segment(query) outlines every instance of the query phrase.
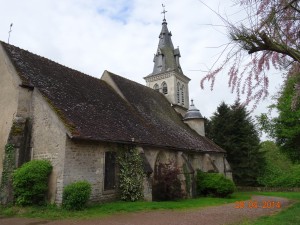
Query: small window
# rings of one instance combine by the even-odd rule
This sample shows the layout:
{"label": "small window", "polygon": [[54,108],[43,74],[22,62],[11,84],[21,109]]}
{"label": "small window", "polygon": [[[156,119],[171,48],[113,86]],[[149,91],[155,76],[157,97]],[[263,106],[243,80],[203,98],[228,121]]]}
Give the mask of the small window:
{"label": "small window", "polygon": [[159,91],[159,85],[156,83],[153,88],[154,90]]}
{"label": "small window", "polygon": [[162,90],[163,94],[168,94],[168,91],[166,82],[163,82],[162,85]]}
{"label": "small window", "polygon": [[180,83],[177,83],[177,103],[180,103]]}
{"label": "small window", "polygon": [[116,153],[114,152],[105,152],[105,163],[104,180],[104,190],[111,190],[115,189],[115,185],[116,181],[115,182],[116,173],[115,175],[116,170],[115,165],[116,167]]}
{"label": "small window", "polygon": [[182,86],[181,91],[182,97],[181,95],[182,100],[181,98],[182,102],[183,106],[184,104],[184,100],[185,102],[184,96],[185,88],[183,84]]}

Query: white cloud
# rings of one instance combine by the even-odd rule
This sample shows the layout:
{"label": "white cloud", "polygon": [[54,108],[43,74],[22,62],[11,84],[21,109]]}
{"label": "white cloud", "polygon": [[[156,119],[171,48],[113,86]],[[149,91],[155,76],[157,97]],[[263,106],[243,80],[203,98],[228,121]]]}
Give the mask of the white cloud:
{"label": "white cloud", "polygon": [[[139,0],[119,0],[115,1],[103,0],[66,0],[62,1],[44,0],[27,0],[23,1],[11,0],[0,0],[1,5],[0,12],[1,17],[0,24],[0,40],[7,41],[10,22],[13,24],[10,43],[17,46],[93,76],[100,77],[105,69],[140,83],[145,84],[143,77],[151,73],[153,68],[153,55],[156,51],[163,15],[161,15],[161,1],[155,0],[151,1]],[[190,97],[194,99],[196,105],[204,116],[210,117],[222,100],[231,104],[235,98],[227,86],[227,75],[225,74],[218,79],[213,92],[210,91],[210,86],[207,82],[205,90],[201,90],[199,83],[204,74],[201,70],[206,70],[213,64],[220,49],[208,48],[218,46],[227,42],[226,32],[220,27],[215,27],[207,24],[221,24],[220,19],[197,0],[174,1],[164,0],[167,9],[166,17],[169,29],[173,35],[173,44],[180,47],[181,55],[181,65],[186,75],[192,79],[190,83]],[[203,0],[213,8],[221,12],[232,14],[231,1]],[[279,80],[271,79],[271,87],[275,86]],[[257,113],[264,110],[266,103],[262,103]]]}

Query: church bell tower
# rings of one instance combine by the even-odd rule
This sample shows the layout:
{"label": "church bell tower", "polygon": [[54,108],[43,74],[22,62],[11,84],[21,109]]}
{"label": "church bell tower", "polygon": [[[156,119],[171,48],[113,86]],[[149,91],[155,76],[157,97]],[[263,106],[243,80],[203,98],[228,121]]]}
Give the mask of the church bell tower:
{"label": "church bell tower", "polygon": [[165,96],[173,106],[175,110],[183,114],[185,113],[189,106],[189,95],[188,84],[190,80],[187,76],[184,75],[182,69],[180,65],[179,58],[181,57],[180,52],[178,46],[175,50],[171,38],[172,34],[169,32],[166,21],[165,16],[166,11],[163,8],[164,19],[163,17],[162,27],[161,31],[159,35],[159,41],[156,53],[155,52],[153,61],[154,63],[153,72],[144,78],[147,86],[156,90],[160,92],[165,95]]}

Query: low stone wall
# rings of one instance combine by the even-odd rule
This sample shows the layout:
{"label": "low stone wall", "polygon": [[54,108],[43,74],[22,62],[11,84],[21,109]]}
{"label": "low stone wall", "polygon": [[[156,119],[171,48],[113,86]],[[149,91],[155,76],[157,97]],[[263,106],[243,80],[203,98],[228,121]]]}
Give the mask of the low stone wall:
{"label": "low stone wall", "polygon": [[236,190],[241,191],[249,191],[266,192],[300,192],[300,188],[295,188],[279,187],[242,187],[240,186],[236,188],[238,189]]}

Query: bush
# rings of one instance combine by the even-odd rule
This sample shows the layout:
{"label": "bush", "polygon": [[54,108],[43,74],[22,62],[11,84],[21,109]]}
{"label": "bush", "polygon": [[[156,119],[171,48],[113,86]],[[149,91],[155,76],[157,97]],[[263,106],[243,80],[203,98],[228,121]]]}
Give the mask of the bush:
{"label": "bush", "polygon": [[69,210],[81,210],[85,208],[86,204],[90,197],[91,193],[91,184],[86,181],[79,181],[70,184],[65,187],[63,191],[63,198],[62,207]]}
{"label": "bush", "polygon": [[218,173],[205,173],[199,170],[197,172],[197,180],[196,178],[197,186],[197,192],[199,195],[203,195],[208,196],[206,195],[212,196],[210,195],[217,197],[225,197],[233,193],[235,189],[235,186],[232,180],[228,179],[223,175]]}
{"label": "bush", "polygon": [[13,186],[14,194],[16,198],[16,203],[20,205],[31,205],[35,204],[40,205],[45,203],[48,186],[48,178],[52,170],[52,166],[50,162],[45,160],[33,160],[24,164],[13,173]]}
{"label": "bush", "polygon": [[296,188],[300,187],[300,165],[293,165],[291,169],[291,170],[286,173],[282,174],[273,180],[275,181],[268,186],[275,187],[281,187],[292,188]]}
{"label": "bush", "polygon": [[164,201],[180,199],[183,198],[183,195],[181,187],[181,183],[179,179],[178,180],[179,171],[178,169],[168,164],[159,164],[157,170],[157,172],[155,178],[155,182],[153,186],[153,196],[154,200]]}
{"label": "bush", "polygon": [[120,199],[126,201],[135,201],[140,200],[144,197],[143,192],[143,180],[144,176],[143,161],[139,153],[135,147],[130,146],[126,147],[120,148],[117,156],[117,160],[119,168],[119,172],[118,176],[119,180],[118,185],[119,183],[118,192],[119,190]]}
{"label": "bush", "polygon": [[263,174],[258,177],[258,181],[260,185],[267,187],[280,187],[289,188],[300,187],[300,164],[292,164],[291,160],[284,154],[280,152],[279,147],[274,143],[270,141],[266,141],[261,144],[261,150],[266,152],[266,168]]}

